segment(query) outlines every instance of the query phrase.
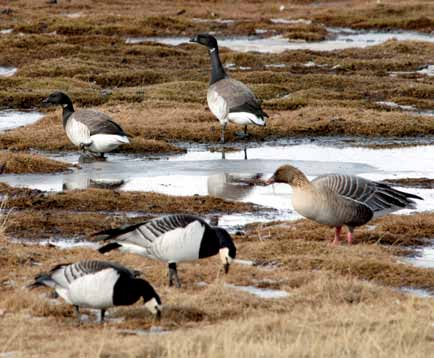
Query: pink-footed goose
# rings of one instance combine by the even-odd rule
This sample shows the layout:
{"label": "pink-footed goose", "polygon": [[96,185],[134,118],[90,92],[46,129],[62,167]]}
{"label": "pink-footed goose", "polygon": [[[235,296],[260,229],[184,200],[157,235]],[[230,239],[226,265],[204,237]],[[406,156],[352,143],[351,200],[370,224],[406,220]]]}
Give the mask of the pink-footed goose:
{"label": "pink-footed goose", "polygon": [[415,203],[412,199],[424,200],[416,195],[396,190],[386,184],[372,181],[352,175],[329,174],[320,176],[311,181],[298,169],[290,165],[284,165],[277,169],[272,177],[265,184],[280,183],[287,183],[293,188],[292,202],[294,209],[303,216],[319,223],[335,227],[336,229],[333,243],[338,245],[342,226],[348,226],[348,234],[347,238],[348,244],[352,243],[354,228],[365,224],[373,218],[404,208],[414,208]]}

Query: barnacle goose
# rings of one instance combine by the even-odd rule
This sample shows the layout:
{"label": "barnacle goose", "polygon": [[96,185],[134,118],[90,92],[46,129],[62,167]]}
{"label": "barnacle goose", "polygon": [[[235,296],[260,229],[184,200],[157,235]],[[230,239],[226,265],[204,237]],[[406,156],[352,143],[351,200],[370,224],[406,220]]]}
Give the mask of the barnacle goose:
{"label": "barnacle goose", "polygon": [[111,240],[108,244],[99,248],[99,253],[105,253],[115,249],[144,256],[153,259],[167,262],[169,270],[169,287],[175,283],[176,287],[181,287],[177,272],[177,263],[205,258],[219,254],[226,274],[229,270],[229,266],[236,255],[236,248],[229,233],[224,229],[211,226],[201,218],[197,216],[182,214],[164,216],[145,222],[99,232],[95,234],[98,240]]}
{"label": "barnacle goose", "polygon": [[92,308],[101,310],[101,322],[104,322],[104,315],[107,308],[115,306],[130,305],[143,298],[145,307],[159,318],[161,314],[162,307],[160,298],[152,286],[146,281],[136,277],[135,272],[131,271],[125,267],[116,263],[92,260],[85,260],[71,264],[60,264],[54,267],[47,273],[42,273],[35,277],[35,281],[27,287],[32,288],[40,286],[45,286],[54,288],[58,295],[62,297],[66,302],[73,305],[77,315],[78,323],[80,323],[80,315],[79,308],[82,307]]}

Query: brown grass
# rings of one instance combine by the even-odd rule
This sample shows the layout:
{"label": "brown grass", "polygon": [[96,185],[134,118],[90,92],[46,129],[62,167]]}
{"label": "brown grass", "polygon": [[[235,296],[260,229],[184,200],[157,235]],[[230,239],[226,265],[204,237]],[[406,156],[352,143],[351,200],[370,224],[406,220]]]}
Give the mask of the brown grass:
{"label": "brown grass", "polygon": [[71,168],[71,165],[66,163],[46,158],[41,155],[6,151],[2,151],[0,154],[0,174],[16,174],[39,173],[50,173],[66,171]]}
{"label": "brown grass", "polygon": [[248,203],[242,203],[232,202],[206,196],[172,196],[150,192],[121,192],[104,189],[73,190],[61,193],[47,193],[35,190],[13,188],[3,184],[0,190],[0,193],[9,194],[9,199],[6,205],[10,208],[20,209],[51,210],[96,211],[140,211],[148,213],[165,213],[174,212],[197,213],[199,214],[217,212],[238,212],[258,210],[261,207]]}

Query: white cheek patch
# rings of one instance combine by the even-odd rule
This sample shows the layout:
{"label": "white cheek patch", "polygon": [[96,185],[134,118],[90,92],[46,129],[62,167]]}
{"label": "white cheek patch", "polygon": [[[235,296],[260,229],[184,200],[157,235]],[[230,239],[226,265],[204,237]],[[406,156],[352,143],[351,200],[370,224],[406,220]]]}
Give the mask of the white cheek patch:
{"label": "white cheek patch", "polygon": [[158,303],[155,297],[145,303],[145,307],[153,314],[156,315],[157,313],[162,311],[162,305]]}
{"label": "white cheek patch", "polygon": [[220,258],[222,263],[225,264],[231,264],[232,260],[232,259],[229,254],[229,248],[226,247],[219,250],[219,252]]}

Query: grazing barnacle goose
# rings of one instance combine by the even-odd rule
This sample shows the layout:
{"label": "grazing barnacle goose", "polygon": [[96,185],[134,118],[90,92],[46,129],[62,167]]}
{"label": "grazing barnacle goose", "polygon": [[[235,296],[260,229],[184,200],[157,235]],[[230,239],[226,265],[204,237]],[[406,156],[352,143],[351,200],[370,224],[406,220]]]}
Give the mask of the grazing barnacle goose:
{"label": "grazing barnacle goose", "polygon": [[169,287],[175,283],[176,287],[181,287],[177,272],[177,263],[210,257],[219,253],[226,274],[229,270],[229,266],[236,255],[236,248],[229,233],[224,229],[217,227],[212,227],[201,218],[193,215],[178,214],[164,216],[145,222],[99,232],[93,235],[99,240],[111,240],[108,244],[99,248],[99,252],[103,254],[112,250],[118,249],[124,252],[134,253],[149,258],[167,262],[169,270]]}
{"label": "grazing barnacle goose", "polygon": [[208,105],[211,111],[221,123],[221,142],[224,143],[224,133],[228,122],[232,122],[239,125],[244,125],[244,134],[239,134],[243,137],[247,137],[247,126],[252,125],[265,126],[266,122],[265,117],[269,116],[261,109],[261,103],[247,86],[241,82],[230,78],[226,73],[219,58],[219,50],[217,40],[212,35],[206,34],[199,34],[189,41],[194,42],[207,46],[211,60],[211,78],[208,89],[207,98]]}
{"label": "grazing barnacle goose", "polygon": [[65,93],[56,91],[49,95],[42,103],[46,105],[52,104],[55,105],[61,105],[63,108],[63,126],[67,136],[70,141],[84,152],[98,153],[104,159],[104,153],[112,151],[122,144],[129,144],[128,136],[119,125],[112,120],[108,115],[94,110],[83,110],[75,111],[70,98]]}
{"label": "grazing barnacle goose", "polygon": [[162,306],[160,298],[152,286],[146,281],[136,277],[136,273],[116,263],[92,260],[85,260],[71,264],[61,264],[54,267],[47,273],[42,273],[35,278],[35,282],[27,287],[32,288],[40,286],[45,286],[54,288],[58,295],[62,297],[66,302],[74,305],[78,321],[80,324],[80,316],[79,307],[84,307],[97,309],[101,309],[101,322],[104,322],[104,315],[107,308],[115,306],[130,305],[143,298],[145,307],[160,319]]}
{"label": "grazing barnacle goose", "polygon": [[311,181],[298,169],[290,165],[284,165],[277,169],[272,177],[265,184],[280,183],[287,183],[293,188],[292,201],[294,209],[303,216],[319,223],[331,226],[336,228],[335,235],[333,243],[338,245],[342,226],[348,226],[347,242],[352,243],[354,228],[365,224],[373,218],[404,208],[414,208],[415,203],[412,199],[424,200],[416,195],[396,190],[388,185],[351,175],[328,174],[320,176]]}

